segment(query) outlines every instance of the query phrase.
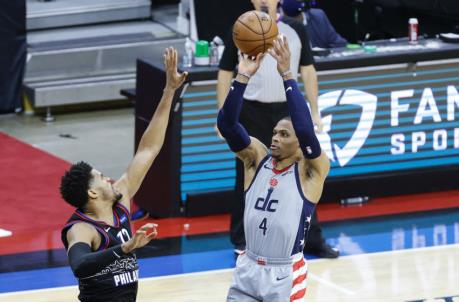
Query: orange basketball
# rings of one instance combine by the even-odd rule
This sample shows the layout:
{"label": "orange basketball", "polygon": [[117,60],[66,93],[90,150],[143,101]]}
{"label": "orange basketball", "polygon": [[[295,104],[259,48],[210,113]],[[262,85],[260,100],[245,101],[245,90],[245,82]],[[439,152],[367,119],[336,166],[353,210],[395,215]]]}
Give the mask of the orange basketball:
{"label": "orange basketball", "polygon": [[238,18],[233,27],[233,40],[235,44],[241,52],[250,56],[256,56],[257,54],[266,52],[272,45],[273,40],[277,38],[278,34],[278,28],[276,22],[266,13],[253,10],[254,11],[249,11],[243,14]]}

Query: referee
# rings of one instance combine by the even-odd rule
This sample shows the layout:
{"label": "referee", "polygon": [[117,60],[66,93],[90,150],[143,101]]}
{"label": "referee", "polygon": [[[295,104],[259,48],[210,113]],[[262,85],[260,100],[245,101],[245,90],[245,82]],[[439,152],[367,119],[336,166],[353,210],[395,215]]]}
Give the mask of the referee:
{"label": "referee", "polygon": [[[278,73],[272,72],[276,68],[277,60],[266,54],[256,74],[251,77],[245,92],[243,104],[239,122],[244,126],[250,136],[257,137],[265,146],[271,146],[272,130],[279,120],[289,115],[286,100],[282,78]],[[292,19],[281,20],[276,11],[280,0],[251,0],[256,10],[269,13],[272,19],[277,21],[279,32],[287,37],[291,52],[291,71],[299,71],[305,87],[306,94],[311,110],[311,117],[318,132],[323,131],[317,104],[318,88],[316,71],[307,33],[303,24]],[[230,239],[235,248],[235,253],[240,254],[245,248],[245,238],[243,222],[244,204],[244,164],[237,158],[236,163],[236,197],[232,207],[230,233]],[[234,43],[230,34],[225,42],[225,48],[219,66],[217,89],[218,109],[222,107],[229,90],[235,68],[238,63],[238,50]],[[316,214],[313,214],[305,251],[324,258],[335,258],[339,256],[339,251],[325,243],[318,223]],[[298,73],[293,72],[295,80]]]}

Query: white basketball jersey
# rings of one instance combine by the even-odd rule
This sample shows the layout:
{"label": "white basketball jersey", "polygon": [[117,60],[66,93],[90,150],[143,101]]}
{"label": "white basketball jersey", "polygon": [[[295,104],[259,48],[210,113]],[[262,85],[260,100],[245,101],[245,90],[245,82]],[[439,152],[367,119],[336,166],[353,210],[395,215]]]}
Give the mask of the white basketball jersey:
{"label": "white basketball jersey", "polygon": [[246,248],[253,253],[260,256],[270,258],[287,258],[303,250],[306,235],[315,204],[306,199],[302,191],[298,169],[298,162],[282,170],[275,170],[272,157],[268,155],[260,164],[252,182],[245,194],[244,228],[246,239]]}

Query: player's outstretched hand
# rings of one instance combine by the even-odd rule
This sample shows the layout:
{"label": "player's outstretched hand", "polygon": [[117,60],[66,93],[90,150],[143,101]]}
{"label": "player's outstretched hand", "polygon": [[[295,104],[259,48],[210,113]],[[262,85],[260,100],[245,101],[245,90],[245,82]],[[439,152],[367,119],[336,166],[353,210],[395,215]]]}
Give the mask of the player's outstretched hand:
{"label": "player's outstretched hand", "polygon": [[248,55],[242,54],[240,57],[238,68],[238,72],[244,74],[251,76],[256,73],[263,59],[264,55],[263,53],[259,53],[256,57],[249,57]]}
{"label": "player's outstretched hand", "polygon": [[157,230],[156,229],[158,225],[153,223],[147,223],[138,229],[130,240],[123,244],[122,243],[122,248],[123,252],[128,253],[136,249],[144,246],[149,243],[152,239],[156,238],[157,234]]}
{"label": "player's outstretched hand", "polygon": [[277,69],[280,74],[284,74],[290,70],[290,56],[291,56],[287,39],[285,36],[281,35],[278,38],[273,41],[273,47],[268,50],[269,54],[277,61]]}
{"label": "player's outstretched hand", "polygon": [[184,83],[188,74],[188,72],[178,73],[177,68],[178,57],[176,49],[172,47],[168,47],[165,51],[164,56],[164,63],[166,71],[166,88],[172,89],[176,90]]}

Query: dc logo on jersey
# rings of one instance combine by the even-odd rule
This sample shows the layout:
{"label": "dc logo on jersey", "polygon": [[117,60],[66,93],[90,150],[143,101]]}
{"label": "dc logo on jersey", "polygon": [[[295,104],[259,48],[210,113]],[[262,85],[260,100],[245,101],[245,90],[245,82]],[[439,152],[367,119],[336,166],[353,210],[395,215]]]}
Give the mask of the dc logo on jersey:
{"label": "dc logo on jersey", "polygon": [[265,198],[261,197],[258,198],[255,204],[254,208],[261,211],[274,212],[276,212],[276,207],[279,202],[280,201],[271,199],[271,196],[274,190],[274,188],[272,187],[268,189],[267,195]]}
{"label": "dc logo on jersey", "polygon": [[322,115],[322,121],[324,125],[322,133],[317,134],[321,147],[326,153],[332,162],[338,161],[341,167],[346,165],[359,151],[368,137],[373,125],[376,113],[377,105],[377,96],[362,91],[356,90],[349,90],[341,90],[329,92],[322,95],[318,98],[319,111],[322,112],[328,108],[340,105],[356,105],[362,108],[362,112],[356,129],[343,147],[339,147],[336,143],[332,143],[329,133],[331,129],[332,115]]}

